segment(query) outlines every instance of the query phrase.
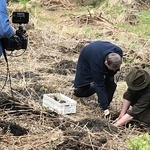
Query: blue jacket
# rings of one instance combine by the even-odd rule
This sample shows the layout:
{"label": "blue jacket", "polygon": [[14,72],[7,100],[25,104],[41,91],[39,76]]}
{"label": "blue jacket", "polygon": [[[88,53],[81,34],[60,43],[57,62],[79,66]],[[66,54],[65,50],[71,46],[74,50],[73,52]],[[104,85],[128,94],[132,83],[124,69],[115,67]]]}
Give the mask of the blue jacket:
{"label": "blue jacket", "polygon": [[104,63],[107,54],[114,52],[117,53],[122,57],[123,55],[121,48],[109,42],[103,41],[97,41],[93,42],[83,48],[79,57],[77,66],[76,70],[76,74],[74,83],[74,87],[80,87],[88,84],[92,82],[94,82],[96,90],[97,96],[98,94],[98,101],[103,109],[107,109],[108,107],[108,100],[106,91],[105,86],[105,78],[113,77],[117,72],[116,70],[116,72],[109,70],[105,64]]}
{"label": "blue jacket", "polygon": [[[8,12],[7,14],[6,0],[1,0],[0,3],[0,38],[9,38],[14,35],[14,33],[13,29],[9,23]],[[2,50],[1,41],[0,44],[0,57],[2,54]]]}

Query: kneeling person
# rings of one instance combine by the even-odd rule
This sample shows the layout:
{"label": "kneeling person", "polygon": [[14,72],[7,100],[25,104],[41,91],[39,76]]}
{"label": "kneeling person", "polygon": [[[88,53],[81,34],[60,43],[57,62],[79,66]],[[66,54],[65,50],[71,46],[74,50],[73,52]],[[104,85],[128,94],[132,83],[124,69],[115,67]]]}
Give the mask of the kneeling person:
{"label": "kneeling person", "polygon": [[[127,123],[133,119],[135,119],[145,123],[149,126],[150,126],[150,70],[134,69],[127,75],[126,80],[128,87],[127,91],[124,93],[123,98],[124,98],[122,107],[118,120],[114,125],[117,127],[123,125]],[[130,110],[129,107],[132,106],[132,107]]]}
{"label": "kneeling person", "polygon": [[97,93],[98,97],[98,101],[101,107],[104,111],[104,115],[107,116],[109,115],[109,106],[112,100],[114,93],[116,89],[116,84],[114,81],[114,76],[119,70],[122,63],[122,59],[123,53],[122,49],[118,46],[106,41],[96,41],[91,43],[83,48],[79,57],[77,66],[75,79],[74,84],[75,89],[74,90],[74,95],[78,97],[88,97],[94,94],[95,93]]}

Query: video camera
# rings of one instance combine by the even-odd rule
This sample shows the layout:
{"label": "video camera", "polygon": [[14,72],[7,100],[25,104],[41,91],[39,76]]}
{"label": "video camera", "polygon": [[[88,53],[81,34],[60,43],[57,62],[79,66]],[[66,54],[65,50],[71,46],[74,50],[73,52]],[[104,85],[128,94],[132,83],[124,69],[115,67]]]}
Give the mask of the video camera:
{"label": "video camera", "polygon": [[18,24],[20,24],[18,30],[16,30],[16,34],[13,37],[9,38],[2,38],[1,41],[3,49],[5,49],[9,51],[19,50],[22,49],[26,49],[27,47],[28,42],[28,38],[26,32],[21,25],[22,24],[27,24],[29,21],[29,13],[27,12],[13,12],[12,17],[12,22]]}

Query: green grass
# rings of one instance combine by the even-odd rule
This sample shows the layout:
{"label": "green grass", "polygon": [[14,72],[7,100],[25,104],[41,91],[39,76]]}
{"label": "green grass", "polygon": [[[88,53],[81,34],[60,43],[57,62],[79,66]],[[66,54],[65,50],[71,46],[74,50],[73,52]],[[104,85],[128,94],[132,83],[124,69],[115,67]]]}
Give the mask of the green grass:
{"label": "green grass", "polygon": [[134,138],[130,139],[127,140],[127,144],[129,148],[129,150],[150,150],[150,135],[147,133],[144,134],[139,136],[135,136]]}
{"label": "green grass", "polygon": [[148,37],[146,38],[150,37],[150,24],[140,24],[135,26],[129,25],[118,25],[118,27],[123,28],[129,31],[144,37]]}
{"label": "green grass", "polygon": [[149,24],[150,26],[150,11],[143,11],[139,13],[138,18],[140,22],[140,23],[145,24]]}
{"label": "green grass", "polygon": [[105,13],[108,14],[121,14],[123,11],[124,13],[124,11],[123,7],[117,5],[113,5],[115,6],[105,8]]}
{"label": "green grass", "polygon": [[150,36],[150,11],[142,11],[138,14],[137,19],[138,23],[135,25],[130,25],[124,24],[118,25],[118,27],[123,28],[129,31],[139,35],[143,37],[145,37],[149,38]]}

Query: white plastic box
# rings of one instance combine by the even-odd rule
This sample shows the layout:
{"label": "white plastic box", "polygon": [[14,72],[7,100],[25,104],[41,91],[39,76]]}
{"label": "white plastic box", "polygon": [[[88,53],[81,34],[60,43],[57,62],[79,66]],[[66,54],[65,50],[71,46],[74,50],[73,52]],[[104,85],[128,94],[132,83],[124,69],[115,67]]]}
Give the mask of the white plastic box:
{"label": "white plastic box", "polygon": [[77,102],[74,100],[68,97],[63,94],[59,93],[53,93],[49,94],[44,94],[43,97],[43,106],[49,108],[49,109],[54,111],[58,113],[59,114],[65,115],[66,114],[76,113],[76,106]]}

